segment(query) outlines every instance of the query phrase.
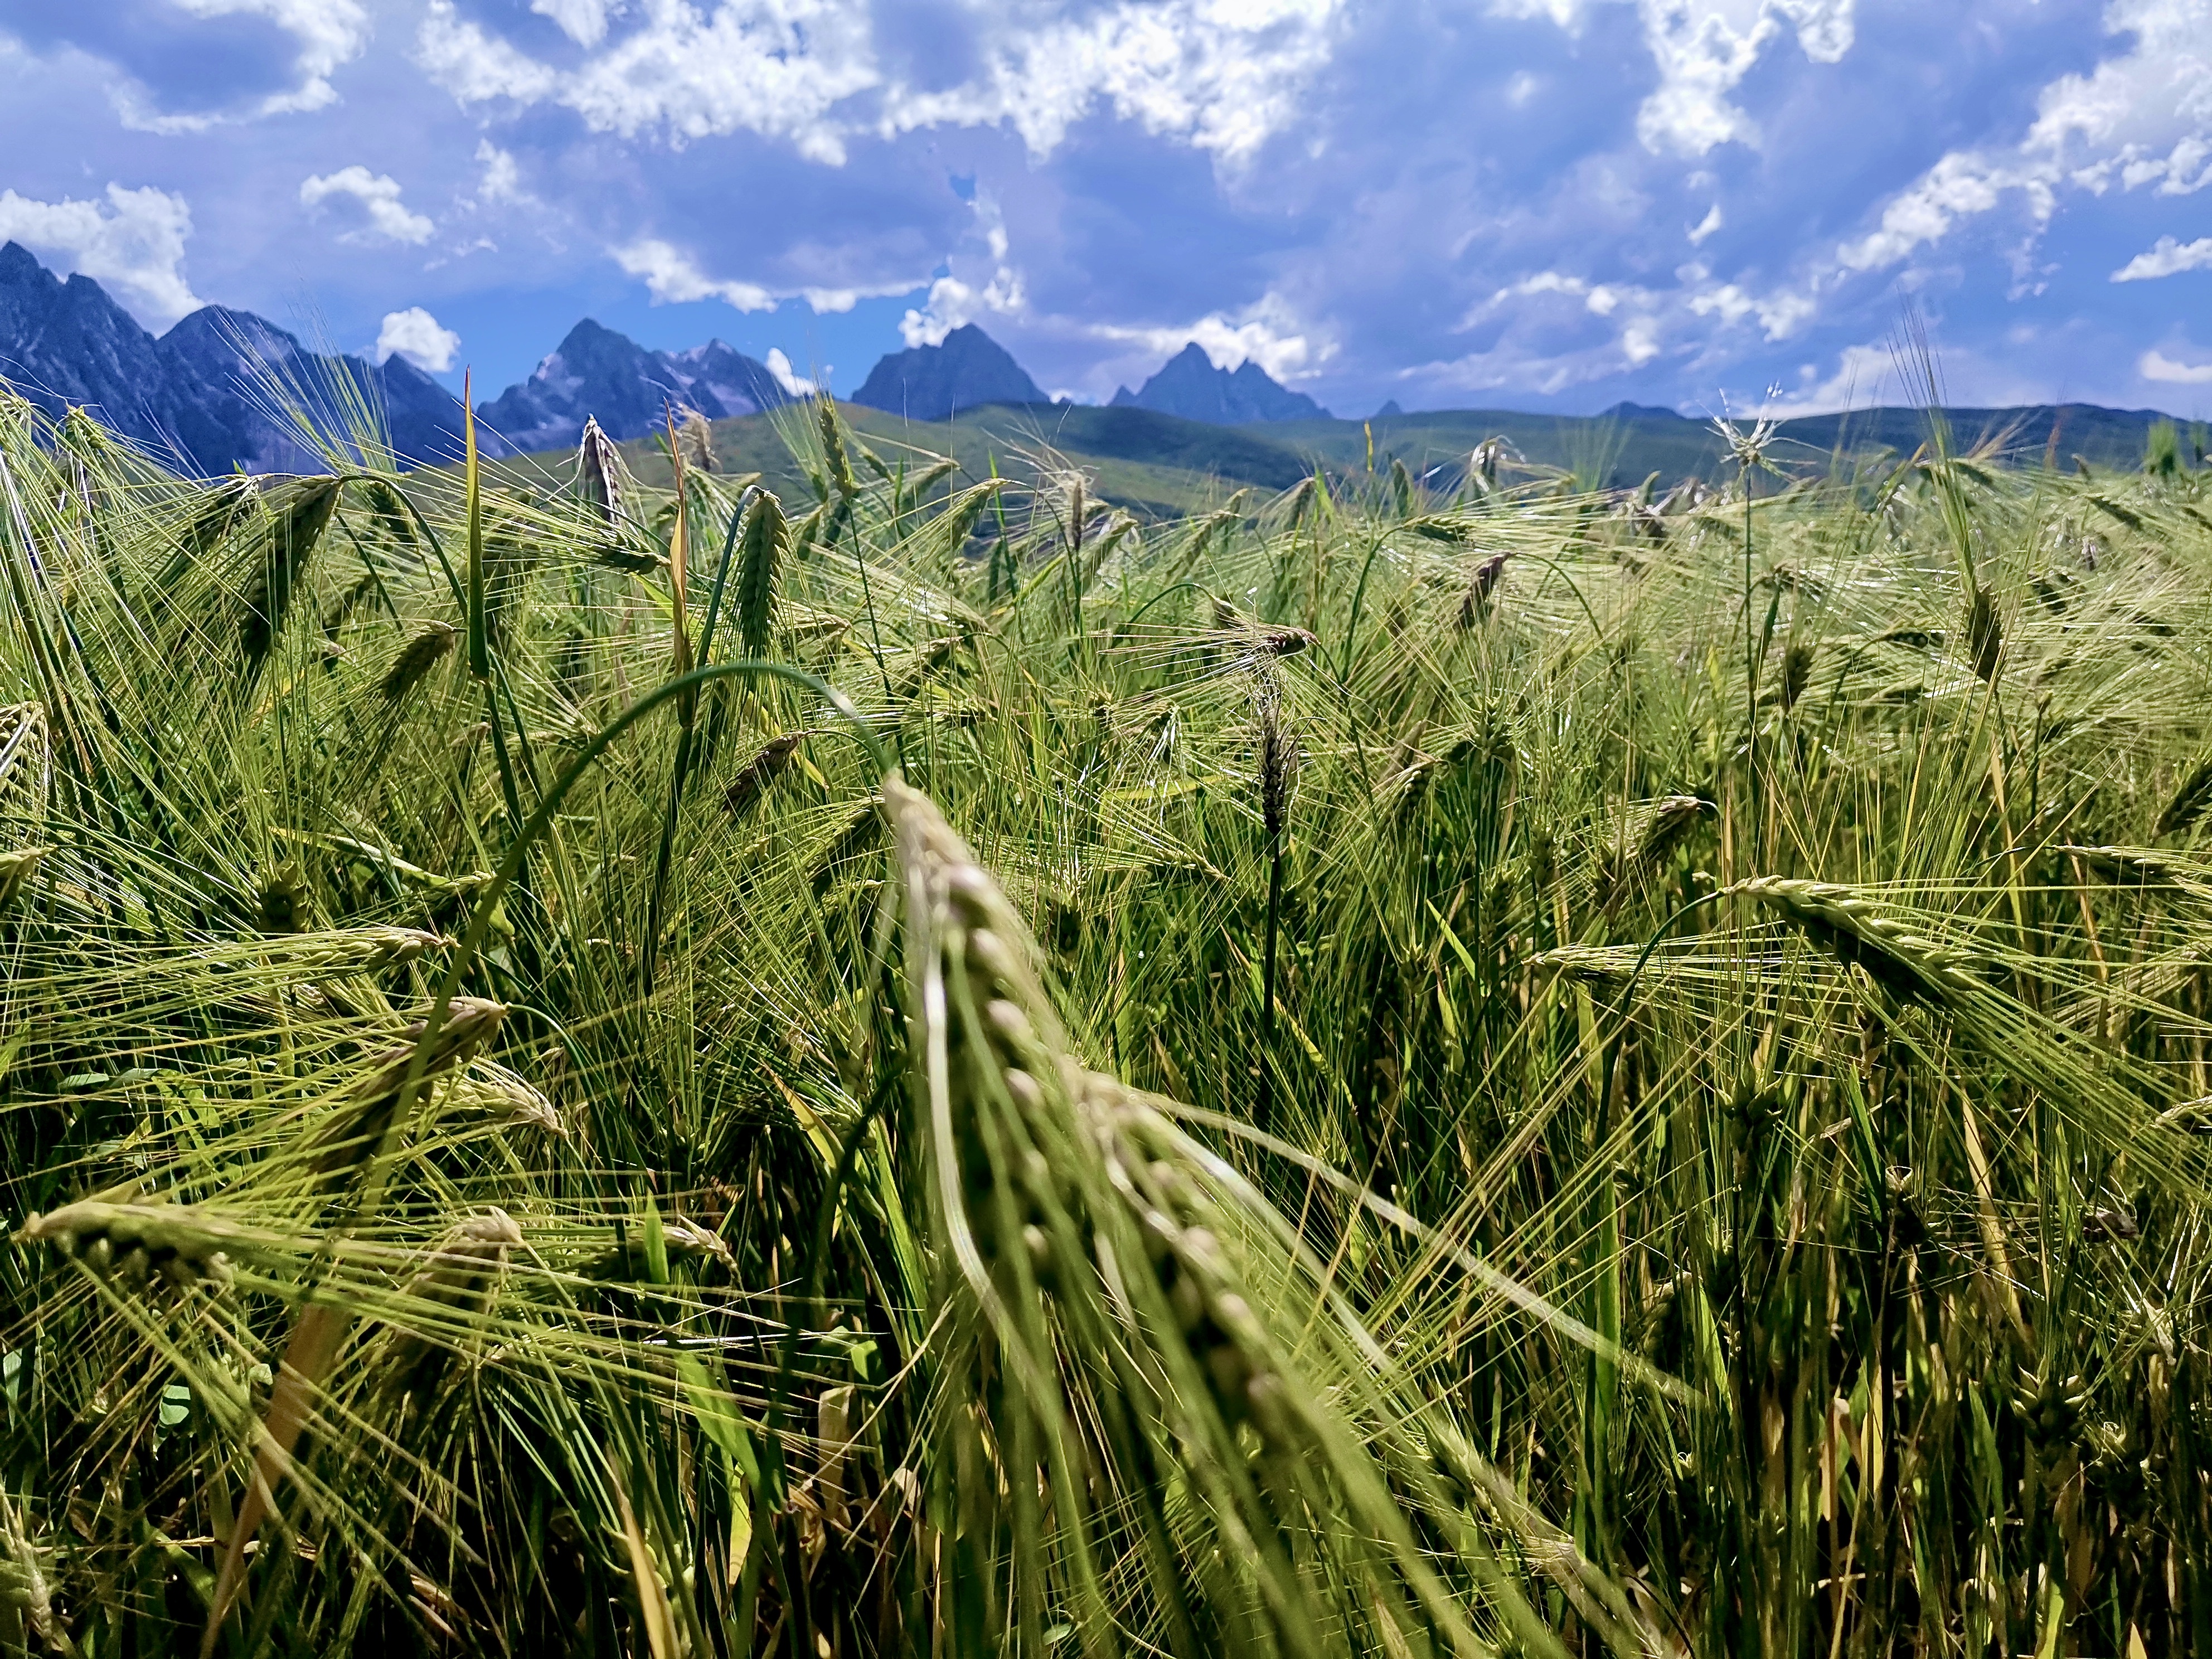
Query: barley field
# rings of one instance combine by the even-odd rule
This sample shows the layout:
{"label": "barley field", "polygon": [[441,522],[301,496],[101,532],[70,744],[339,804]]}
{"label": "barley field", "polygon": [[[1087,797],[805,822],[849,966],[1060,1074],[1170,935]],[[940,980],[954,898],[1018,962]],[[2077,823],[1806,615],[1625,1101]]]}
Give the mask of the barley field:
{"label": "barley field", "polygon": [[672,423],[657,488],[594,435],[568,468],[396,472],[368,438],[330,442],[326,477],[183,480],[77,416],[52,426],[11,399],[0,418],[0,1652],[83,1655],[1081,1656],[2166,1656],[2212,1651],[2211,1247],[2212,500],[2169,428],[2140,471],[2058,471],[1935,418],[1918,454],[1846,467],[1736,428],[1732,483],[1595,495],[1486,446],[1447,481],[1352,467],[1168,522],[1123,514],[1041,450],[1000,478],[851,432],[826,400],[783,418],[803,494],[722,472]]}

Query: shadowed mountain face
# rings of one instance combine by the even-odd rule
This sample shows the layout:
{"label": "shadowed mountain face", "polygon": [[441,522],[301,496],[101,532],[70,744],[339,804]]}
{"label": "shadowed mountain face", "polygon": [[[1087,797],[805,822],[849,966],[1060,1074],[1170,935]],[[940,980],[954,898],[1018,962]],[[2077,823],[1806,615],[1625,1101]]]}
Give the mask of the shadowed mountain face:
{"label": "shadowed mountain face", "polygon": [[1306,395],[1285,389],[1249,358],[1233,372],[1216,368],[1205,351],[1194,342],[1152,376],[1136,393],[1117,387],[1111,406],[1133,406],[1189,419],[1222,424],[1242,424],[1330,417],[1328,411]]}
{"label": "shadowed mountain face", "polygon": [[13,241],[0,249],[0,376],[51,416],[75,404],[89,408],[112,428],[198,472],[320,471],[324,464],[295,441],[277,405],[296,403],[322,426],[344,430],[347,413],[374,404],[383,410],[393,446],[404,460],[421,462],[447,459],[460,449],[461,410],[457,401],[431,378],[397,356],[380,367],[358,357],[311,354],[294,336],[256,316],[211,306],[193,313],[156,339],[91,279],[80,275],[59,280]]}
{"label": "shadowed mountain face", "polygon": [[850,396],[853,402],[919,421],[946,420],[958,411],[991,404],[1045,404],[1051,401],[1008,353],[975,325],[969,324],[950,331],[939,345],[919,347],[888,355],[879,360],[860,388]]}
{"label": "shadowed mountain face", "polygon": [[660,428],[670,409],[695,409],[712,420],[758,413],[793,400],[769,367],[718,340],[681,352],[653,351],[588,319],[578,323],[526,381],[510,387],[495,400],[479,406],[479,416],[519,453],[549,449],[576,444],[587,416],[617,440],[639,437]]}

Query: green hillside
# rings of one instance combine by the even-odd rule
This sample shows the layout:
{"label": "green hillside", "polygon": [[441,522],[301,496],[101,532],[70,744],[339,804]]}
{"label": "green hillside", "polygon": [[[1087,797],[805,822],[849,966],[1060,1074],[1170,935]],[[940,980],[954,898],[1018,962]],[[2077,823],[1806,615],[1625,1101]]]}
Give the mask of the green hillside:
{"label": "green hillside", "polygon": [[[1138,409],[1061,404],[986,405],[942,422],[917,422],[857,405],[842,405],[856,440],[890,469],[920,470],[949,455],[964,479],[1000,474],[1028,482],[1057,471],[1081,471],[1099,497],[1154,520],[1210,509],[1239,489],[1279,494],[1318,468],[1340,477],[1387,471],[1395,460],[1442,497],[1458,491],[1473,450],[1494,437],[1504,441],[1504,474],[1515,483],[1568,476],[1582,489],[1632,488],[1656,473],[1662,489],[1691,477],[1718,481],[1733,470],[1713,423],[1629,404],[1599,416],[1564,416],[1487,410],[1421,412],[1365,422],[1329,419],[1224,428]],[[2157,411],[2119,411],[2079,404],[2036,408],[1947,410],[1943,414],[1954,445],[2016,465],[2135,471],[2141,465]],[[1888,407],[1782,422],[1769,457],[1786,475],[1828,476],[1893,466],[1929,441],[1929,415],[1920,408]],[[759,475],[788,501],[811,495],[812,487],[791,458],[806,412],[799,408],[710,424],[716,471]],[[620,446],[640,481],[657,489],[668,483],[667,462],[657,437]],[[571,458],[562,450],[508,464],[523,476],[564,477]],[[2184,457],[2201,460],[2203,434],[2183,441]]]}

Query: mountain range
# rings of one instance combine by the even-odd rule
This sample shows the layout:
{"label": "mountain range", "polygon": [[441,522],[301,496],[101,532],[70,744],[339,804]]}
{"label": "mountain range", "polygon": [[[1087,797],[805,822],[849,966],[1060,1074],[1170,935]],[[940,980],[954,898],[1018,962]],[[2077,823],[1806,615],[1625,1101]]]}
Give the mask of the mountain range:
{"label": "mountain range", "polygon": [[617,438],[635,437],[655,430],[670,408],[696,410],[711,420],[757,414],[793,401],[796,395],[769,367],[717,339],[682,352],[653,351],[588,319],[578,323],[528,378],[478,408],[478,417],[518,453],[574,447],[588,416]]}
{"label": "mountain range", "polygon": [[1285,388],[1249,358],[1232,372],[1216,367],[1206,352],[1194,342],[1188,344],[1133,393],[1118,386],[1109,406],[1136,407],[1210,423],[1242,425],[1330,417],[1329,412],[1307,396]]}
{"label": "mountain range", "polygon": [[[1052,400],[1001,345],[973,324],[880,360],[851,399],[857,423],[888,439],[914,421],[937,427],[923,441],[983,466],[1037,442],[1098,473],[1104,493],[1149,512],[1186,511],[1240,483],[1279,490],[1318,465],[1346,473],[1399,460],[1440,489],[1461,473],[1474,447],[1502,436],[1532,465],[1566,470],[1588,486],[1632,483],[1654,471],[1670,479],[1728,473],[1727,448],[1711,425],[1668,410],[1624,403],[1594,418],[1482,410],[1405,413],[1389,403],[1368,422],[1339,420],[1249,361],[1224,371],[1193,343],[1132,392],[1121,387],[1106,407]],[[295,336],[251,313],[207,306],[155,337],[86,276],[59,279],[12,241],[0,247],[0,377],[52,416],[83,404],[119,432],[198,473],[320,470],[324,463],[296,441],[295,410],[323,429],[344,429],[369,405],[380,409],[395,452],[413,465],[448,462],[461,451],[462,405],[446,387],[398,355],[383,362],[307,349]],[[477,407],[480,441],[490,454],[569,452],[590,416],[618,441],[647,441],[672,410],[695,410],[717,425],[717,449],[773,472],[783,449],[769,422],[749,419],[813,394],[773,352],[765,364],[717,340],[679,353],[650,349],[587,318],[524,380]],[[2139,464],[2157,411],[2064,406],[1946,411],[1962,443],[1993,441],[2021,459],[2126,467]],[[1923,410],[1890,407],[1784,422],[1772,454],[1796,471],[1912,452],[1926,433]]]}
{"label": "mountain range", "polygon": [[[374,364],[360,356],[311,351],[293,334],[250,313],[209,306],[187,316],[159,337],[148,332],[89,276],[56,277],[19,243],[0,247],[0,376],[51,415],[82,404],[118,432],[200,473],[304,470],[319,463],[295,439],[287,403],[337,428],[364,405],[381,408],[394,451],[410,464],[449,460],[461,447],[461,409],[448,390],[400,356]],[[773,368],[717,340],[680,352],[650,349],[586,318],[522,381],[477,406],[481,442],[494,455],[573,447],[589,417],[617,439],[640,438],[656,429],[672,406],[720,420],[766,412],[811,393],[778,361]],[[952,329],[939,342],[885,355],[850,400],[909,420],[938,422],[987,404],[1050,406],[1053,401],[1003,347],[973,323]],[[1254,362],[1222,371],[1194,343],[1133,393],[1118,391],[1115,404],[1216,424],[1327,417],[1317,404],[1279,385]]]}
{"label": "mountain range", "polygon": [[400,356],[377,366],[360,357],[311,353],[291,334],[251,314],[210,305],[190,313],[158,338],[147,331],[94,281],[79,274],[60,280],[12,240],[0,248],[0,375],[51,416],[73,404],[89,408],[113,429],[198,472],[320,471],[323,464],[295,442],[277,404],[290,400],[328,418],[371,399],[383,409],[395,450],[418,463],[453,453],[459,442],[460,410],[449,391]]}

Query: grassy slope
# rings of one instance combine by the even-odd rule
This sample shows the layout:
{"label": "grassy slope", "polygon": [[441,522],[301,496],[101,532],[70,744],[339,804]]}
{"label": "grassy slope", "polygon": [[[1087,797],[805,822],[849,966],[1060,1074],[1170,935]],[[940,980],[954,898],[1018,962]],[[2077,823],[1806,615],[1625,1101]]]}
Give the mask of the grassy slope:
{"label": "grassy slope", "polygon": [[[1207,510],[1239,487],[1266,495],[1288,489],[1317,465],[1342,476],[1365,471],[1370,426],[1377,470],[1397,459],[1449,493],[1476,445],[1501,435],[1534,467],[1568,472],[1586,487],[1621,488],[1657,473],[1662,489],[1690,476],[1717,481],[1733,475],[1723,446],[1710,424],[1660,412],[1599,417],[1552,416],[1504,410],[1430,411],[1364,422],[1328,419],[1227,428],[1137,410],[1058,405],[990,405],[943,422],[917,422],[856,405],[845,410],[854,428],[890,462],[952,455],[964,480],[1000,474],[1025,479],[1061,465],[1085,470],[1103,497],[1155,520]],[[1963,450],[1992,443],[2018,464],[2087,462],[2099,470],[2130,470],[2141,462],[2154,411],[2120,411],[2072,404],[2058,408],[1947,410],[1954,441]],[[1792,474],[1884,466],[1911,454],[1927,438],[1926,414],[1914,408],[1883,408],[1783,422],[1771,454]],[[811,489],[789,458],[794,411],[714,422],[714,440],[720,471],[762,473],[787,501],[807,499]],[[623,446],[635,471],[654,488],[665,486],[668,469],[653,440]],[[561,476],[568,458],[552,454],[515,464],[549,477]]]}

